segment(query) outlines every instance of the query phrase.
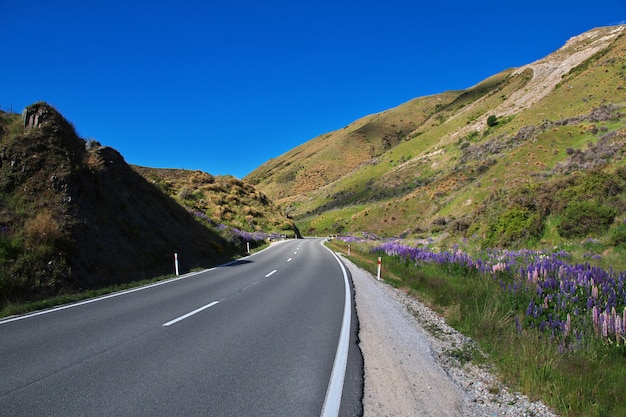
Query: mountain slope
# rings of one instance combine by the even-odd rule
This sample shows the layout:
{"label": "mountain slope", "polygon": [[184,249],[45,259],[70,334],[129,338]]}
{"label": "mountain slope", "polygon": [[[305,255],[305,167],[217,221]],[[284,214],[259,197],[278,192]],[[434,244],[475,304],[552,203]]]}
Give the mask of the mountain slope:
{"label": "mountain slope", "polygon": [[248,183],[231,176],[214,176],[201,171],[193,171],[178,169],[163,169],[133,166],[134,170],[151,182],[198,217],[207,220],[217,226],[225,224],[249,232],[263,232],[268,234],[287,235],[291,237],[301,237],[293,220],[287,217],[274,203]]}
{"label": "mountain slope", "polygon": [[[586,196],[598,205],[609,205],[615,212],[613,220],[624,219],[622,180],[625,117],[621,108],[625,102],[626,39],[623,26],[595,29],[571,39],[558,51],[529,65],[504,71],[467,90],[449,92],[415,99],[388,111],[363,118],[341,130],[320,136],[261,166],[245,178],[271,198],[283,205],[305,233],[371,232],[387,236],[394,235],[459,239],[473,237],[483,239],[485,244],[506,245],[529,238],[553,242],[563,238],[556,230],[561,221],[565,204],[552,201],[555,197],[575,194],[572,173],[583,179],[598,172],[616,179],[618,192],[609,202],[605,195]],[[500,230],[497,226],[515,213],[520,214],[520,231]],[[315,179],[315,187],[303,187],[304,179]],[[500,240],[494,235],[509,236]]]}

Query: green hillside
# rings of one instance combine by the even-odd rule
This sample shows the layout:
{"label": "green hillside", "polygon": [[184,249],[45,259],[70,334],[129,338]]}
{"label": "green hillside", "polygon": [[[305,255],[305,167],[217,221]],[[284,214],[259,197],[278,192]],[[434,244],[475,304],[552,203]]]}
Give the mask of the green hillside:
{"label": "green hillside", "polygon": [[[626,72],[624,25],[596,29],[571,39],[558,51],[533,63],[501,72],[470,88],[415,99],[390,110],[360,119],[340,130],[320,136],[264,164],[245,178],[287,210],[295,219],[303,234],[359,233],[365,231],[387,237],[396,236],[434,239],[437,243],[471,239],[480,245],[509,246],[535,244],[555,245],[568,239],[606,236],[622,226],[626,201],[624,167]],[[574,205],[588,203],[594,207],[586,218],[577,213],[584,209]],[[568,229],[567,222],[590,222],[586,227]]]}
{"label": "green hillside", "polygon": [[266,196],[251,185],[232,176],[214,176],[206,172],[177,169],[164,169],[133,166],[133,169],[149,181],[157,186],[198,218],[204,219],[216,226],[223,225],[249,232],[261,232],[267,234],[284,235],[290,237],[300,237],[299,232],[293,220],[288,217]]}

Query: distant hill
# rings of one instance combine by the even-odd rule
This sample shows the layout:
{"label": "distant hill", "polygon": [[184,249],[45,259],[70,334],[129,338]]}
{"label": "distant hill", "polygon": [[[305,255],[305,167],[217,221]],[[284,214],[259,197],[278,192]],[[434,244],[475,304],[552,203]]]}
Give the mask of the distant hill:
{"label": "distant hill", "polygon": [[505,70],[470,88],[417,98],[392,109],[360,119],[339,130],[319,136],[260,166],[245,178],[287,211],[305,234],[359,233],[363,231],[383,236],[426,238],[440,242],[474,242],[482,246],[549,245],[572,239],[619,234],[626,215],[626,171],[624,157],[626,138],[626,58],[625,25],[595,29],[570,39],[563,47],[542,59],[519,68]]}
{"label": "distant hill", "polygon": [[249,232],[261,232],[271,235],[283,235],[289,237],[300,237],[299,231],[292,220],[265,195],[246,182],[231,176],[213,176],[207,172],[177,169],[162,169],[133,166],[134,170],[158,187],[197,217],[203,218],[217,226],[221,224]]}
{"label": "distant hill", "polygon": [[[294,235],[293,223],[278,211],[267,198],[248,185],[234,179],[215,179],[206,173],[130,167],[116,150],[78,137],[72,125],[47,103],[37,103],[26,108],[22,115],[0,112],[0,304],[17,300],[33,299],[79,289],[91,288],[174,273],[174,253],[178,253],[179,267],[182,272],[218,264],[246,250],[238,239],[245,231],[278,230]],[[219,205],[221,212],[198,212],[205,209],[199,194]],[[175,199],[163,192],[164,188],[178,194]],[[207,197],[206,186],[215,188],[214,193]],[[206,221],[214,215],[215,222]],[[185,182],[185,189],[177,188]]]}

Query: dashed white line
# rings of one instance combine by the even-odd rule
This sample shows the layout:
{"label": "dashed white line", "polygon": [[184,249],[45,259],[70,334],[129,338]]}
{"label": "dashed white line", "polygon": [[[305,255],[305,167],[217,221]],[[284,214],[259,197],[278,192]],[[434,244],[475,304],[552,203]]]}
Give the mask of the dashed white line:
{"label": "dashed white line", "polygon": [[291,258],[289,258],[288,257],[287,262],[289,262],[293,259]]}
{"label": "dashed white line", "polygon": [[266,278],[272,275],[278,271],[276,270],[274,270],[269,273],[265,275]]}
{"label": "dashed white line", "polygon": [[215,301],[188,313],[175,319],[163,324],[163,326],[167,327],[178,322],[196,314],[202,311],[219,303],[219,301]]}

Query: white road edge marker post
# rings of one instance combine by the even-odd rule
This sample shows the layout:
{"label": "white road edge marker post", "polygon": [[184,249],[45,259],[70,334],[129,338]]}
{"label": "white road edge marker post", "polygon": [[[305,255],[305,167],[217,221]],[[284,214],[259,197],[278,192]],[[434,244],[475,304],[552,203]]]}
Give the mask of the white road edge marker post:
{"label": "white road edge marker post", "polygon": [[175,272],[176,276],[179,276],[179,270],[178,257],[177,253],[174,254],[174,258]]}
{"label": "white road edge marker post", "polygon": [[377,268],[377,280],[380,281],[381,279],[381,257],[378,257]]}

